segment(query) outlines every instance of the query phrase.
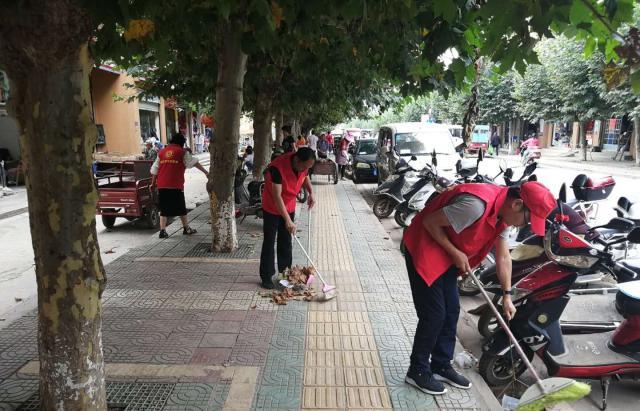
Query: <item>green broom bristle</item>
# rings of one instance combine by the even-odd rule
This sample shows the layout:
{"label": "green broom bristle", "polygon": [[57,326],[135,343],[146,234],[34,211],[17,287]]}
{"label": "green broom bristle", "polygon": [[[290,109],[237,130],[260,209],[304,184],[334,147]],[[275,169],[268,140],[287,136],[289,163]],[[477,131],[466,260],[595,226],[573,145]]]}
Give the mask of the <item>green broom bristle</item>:
{"label": "green broom bristle", "polygon": [[540,397],[540,398],[525,404],[519,404],[516,409],[518,411],[540,411],[549,406],[563,402],[571,402],[576,401],[586,396],[590,393],[591,389],[590,385],[580,382],[574,382],[559,390]]}

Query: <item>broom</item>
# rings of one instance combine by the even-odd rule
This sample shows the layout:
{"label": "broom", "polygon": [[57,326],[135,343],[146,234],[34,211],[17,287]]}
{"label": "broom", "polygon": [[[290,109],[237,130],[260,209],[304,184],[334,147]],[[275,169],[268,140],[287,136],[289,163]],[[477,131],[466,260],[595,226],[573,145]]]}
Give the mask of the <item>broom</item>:
{"label": "broom", "polygon": [[540,411],[549,406],[563,402],[571,402],[579,400],[589,394],[591,387],[587,384],[576,381],[572,379],[556,377],[549,378],[542,380],[539,376],[526,356],[517,340],[500,314],[482,285],[473,272],[468,273],[478,286],[484,298],[496,317],[502,329],[506,332],[508,336],[525,365],[535,379],[535,384],[528,388],[521,397],[516,409],[520,411]]}

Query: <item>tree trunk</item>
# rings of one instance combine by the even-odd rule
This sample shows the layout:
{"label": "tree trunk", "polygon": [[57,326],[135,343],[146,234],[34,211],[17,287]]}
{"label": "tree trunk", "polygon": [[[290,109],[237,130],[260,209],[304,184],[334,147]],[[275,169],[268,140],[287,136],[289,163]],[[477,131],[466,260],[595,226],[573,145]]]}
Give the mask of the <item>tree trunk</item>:
{"label": "tree trunk", "polygon": [[476,74],[476,78],[472,87],[470,96],[467,105],[467,109],[463,121],[463,139],[465,144],[469,144],[471,141],[471,136],[475,126],[479,111],[478,102],[478,89],[481,67],[482,65],[481,58],[476,57],[474,63]]}
{"label": "tree trunk", "polygon": [[254,179],[260,179],[264,170],[269,162],[271,155],[272,135],[271,130],[273,115],[271,110],[273,99],[267,92],[259,91],[257,96],[253,122],[254,132],[254,164],[253,175]]}
{"label": "tree trunk", "polygon": [[633,119],[633,134],[635,149],[634,151],[635,163],[636,166],[640,166],[640,117],[635,116]]}
{"label": "tree trunk", "polygon": [[243,87],[247,58],[241,48],[241,25],[236,22],[228,22],[221,29],[221,40],[218,53],[218,73],[216,89],[215,119],[217,123],[216,136],[212,143],[211,153],[210,180],[208,184],[208,188],[210,195],[210,204],[212,232],[212,250],[218,252],[231,252],[237,248],[237,239],[234,206],[233,186],[239,142],[239,133],[241,113],[243,102]]}
{"label": "tree trunk", "polygon": [[[105,380],[101,333],[101,308],[100,297],[105,286],[106,278],[101,260],[95,225],[95,210],[97,198],[91,167],[97,132],[92,120],[89,77],[93,64],[85,38],[82,42],[68,44],[65,54],[56,54],[57,60],[52,61],[38,55],[8,60],[3,44],[1,56],[12,80],[11,114],[19,121],[22,159],[27,166],[26,181],[29,204],[29,214],[38,292],[39,355],[40,365],[40,410],[95,410],[106,409]],[[80,13],[66,2],[58,2],[58,13]],[[20,44],[13,44],[14,48],[33,53],[41,50],[22,48]],[[51,24],[51,38],[56,37],[58,25]],[[74,18],[69,18],[66,24],[73,24]],[[32,65],[24,64],[27,59]]]}
{"label": "tree trunk", "polygon": [[582,161],[587,161],[587,145],[586,132],[587,122],[585,121],[581,121],[580,124],[580,141],[581,153]]}
{"label": "tree trunk", "polygon": [[276,138],[276,144],[281,147],[283,139],[283,134],[281,129],[284,125],[283,114],[281,110],[278,110],[275,115],[275,121],[274,119],[275,124]]}

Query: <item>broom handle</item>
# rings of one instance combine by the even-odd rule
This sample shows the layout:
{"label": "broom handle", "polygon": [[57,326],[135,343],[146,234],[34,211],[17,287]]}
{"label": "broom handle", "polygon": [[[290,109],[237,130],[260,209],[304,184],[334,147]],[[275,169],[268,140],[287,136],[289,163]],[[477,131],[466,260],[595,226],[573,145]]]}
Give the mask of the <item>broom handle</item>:
{"label": "broom handle", "polygon": [[[307,249],[309,254],[310,255],[312,251],[311,248],[311,210],[312,209],[308,208],[308,235],[307,240],[308,245]],[[310,257],[308,257],[308,265],[311,262]]]}
{"label": "broom handle", "polygon": [[547,392],[541,382],[540,378],[515,337],[488,295],[483,286],[474,273],[471,271],[467,274],[470,275],[480,290],[486,302],[493,312],[501,327],[506,333],[514,346],[515,346],[516,350],[528,369],[533,375],[537,385],[546,396]]}

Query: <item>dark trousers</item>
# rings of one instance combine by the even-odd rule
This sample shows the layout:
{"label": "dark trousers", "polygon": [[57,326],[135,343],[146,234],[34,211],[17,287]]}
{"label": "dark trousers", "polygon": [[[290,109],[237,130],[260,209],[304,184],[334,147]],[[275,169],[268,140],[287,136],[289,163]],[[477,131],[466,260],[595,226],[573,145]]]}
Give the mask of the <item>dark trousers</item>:
{"label": "dark trousers", "polygon": [[457,275],[458,271],[456,267],[451,267],[430,286],[417,273],[410,255],[406,252],[405,256],[415,309],[419,320],[415,335],[411,357],[411,369],[420,373],[431,373],[449,365],[453,357],[456,338],[456,328],[460,309],[457,285]]}
{"label": "dark trousers", "polygon": [[[275,273],[275,254],[274,249],[277,241],[277,251],[278,273],[292,266],[292,239],[291,234],[287,231],[285,221],[280,215],[274,215],[264,211],[263,226],[263,235],[264,235],[261,253],[260,264],[260,274],[262,281],[270,282],[272,277]],[[295,213],[291,213],[290,216],[293,221],[295,217]]]}

